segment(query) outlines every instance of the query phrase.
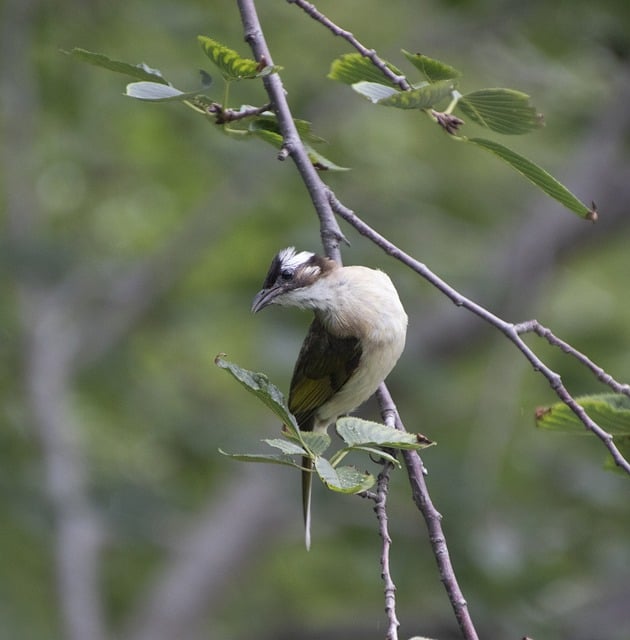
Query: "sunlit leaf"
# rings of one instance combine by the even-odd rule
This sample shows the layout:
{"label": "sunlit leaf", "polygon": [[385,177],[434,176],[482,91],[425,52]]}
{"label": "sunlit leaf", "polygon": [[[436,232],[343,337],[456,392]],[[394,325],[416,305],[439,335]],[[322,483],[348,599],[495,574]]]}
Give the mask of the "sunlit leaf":
{"label": "sunlit leaf", "polygon": [[544,119],[530,102],[530,97],[526,94],[515,90],[499,88],[493,88],[476,91],[462,96],[457,103],[457,107],[462,113],[466,117],[480,125],[502,134],[512,134],[516,135],[528,133],[544,125]]}
{"label": "sunlit leaf", "polygon": [[404,109],[425,109],[432,108],[445,98],[450,96],[455,87],[453,80],[443,80],[434,83],[425,85],[408,91],[399,91],[379,101],[378,105],[389,106]]}
{"label": "sunlit leaf", "polygon": [[[599,394],[579,397],[575,400],[599,426],[613,436],[630,436],[630,397],[618,394]],[[536,413],[536,424],[539,428],[562,432],[578,434],[589,434],[584,425],[566,404],[559,402],[547,407],[538,409]]]}
{"label": "sunlit leaf", "polygon": [[595,220],[597,216],[595,209],[588,207],[583,203],[555,178],[545,170],[528,159],[500,144],[490,140],[478,138],[459,138],[474,144],[492,153],[509,164],[516,170],[550,196],[572,211],[586,219]]}
{"label": "sunlit leaf", "polygon": [[375,445],[383,447],[401,449],[421,449],[431,445],[423,436],[395,429],[386,425],[361,419],[353,416],[339,418],[336,424],[336,431],[348,446],[362,446]]}
{"label": "sunlit leaf", "polygon": [[63,52],[90,64],[132,77],[140,80],[153,82],[163,84],[168,84],[159,70],[151,68],[143,63],[135,65],[128,63],[112,59],[103,54],[93,52],[80,48],[73,48],[72,50]]}
{"label": "sunlit leaf", "polygon": [[328,488],[337,492],[352,494],[369,489],[375,482],[374,478],[371,474],[360,472],[353,467],[344,467],[334,468],[329,461],[321,457],[317,457],[314,463],[315,469],[321,480]]}
{"label": "sunlit leaf", "polygon": [[265,66],[261,67],[259,63],[252,59],[241,57],[237,52],[218,42],[206,36],[197,36],[203,50],[210,60],[218,67],[225,78],[231,80],[251,79],[265,76],[280,69],[280,67],[274,66]]}
{"label": "sunlit leaf", "polygon": [[[358,53],[345,54],[334,60],[329,71],[328,78],[350,85],[360,82],[371,82],[395,87],[398,86],[385,76],[382,71],[375,66],[372,61]],[[402,72],[390,63],[386,62],[386,67],[391,71],[398,76],[402,76]]]}
{"label": "sunlit leaf", "polygon": [[402,53],[423,75],[430,83],[434,83],[438,81],[458,78],[462,75],[457,69],[447,64],[422,54],[413,54],[403,49]]}

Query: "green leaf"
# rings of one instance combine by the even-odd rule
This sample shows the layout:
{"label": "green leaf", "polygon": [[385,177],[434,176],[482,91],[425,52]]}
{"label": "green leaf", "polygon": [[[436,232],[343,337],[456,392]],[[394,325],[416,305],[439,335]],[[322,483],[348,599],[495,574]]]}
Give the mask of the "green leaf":
{"label": "green leaf", "polygon": [[406,109],[425,109],[430,108],[443,99],[451,94],[455,87],[453,80],[445,80],[431,84],[427,83],[408,91],[401,91],[380,83],[362,81],[351,85],[354,90],[376,104]]}
{"label": "green leaf", "polygon": [[[349,169],[337,165],[320,153],[314,150],[310,143],[318,143],[325,142],[323,138],[317,136],[312,132],[310,122],[304,120],[294,119],[295,124],[306,151],[313,165],[319,170],[340,171],[345,171]],[[251,119],[247,124],[247,132],[263,140],[278,149],[282,148],[283,142],[283,138],[275,114],[271,115],[264,115]]]}
{"label": "green leaf", "polygon": [[457,107],[466,117],[480,125],[502,134],[515,135],[525,134],[543,126],[544,122],[543,118],[530,103],[530,97],[526,94],[515,90],[499,88],[492,88],[476,91],[462,96],[457,103]]}
{"label": "green leaf", "polygon": [[219,448],[220,453],[225,456],[239,461],[263,463],[277,464],[299,468],[301,468],[300,464],[294,461],[291,457],[284,455],[246,454],[241,453],[235,454],[226,452]]}
{"label": "green leaf", "polygon": [[253,78],[263,77],[280,69],[280,67],[267,65],[262,67],[259,63],[252,59],[241,57],[237,52],[206,36],[197,36],[203,50],[208,57],[220,70],[226,80],[254,79]]}
{"label": "green leaf", "polygon": [[150,68],[143,63],[135,65],[112,59],[102,54],[93,52],[80,48],[73,48],[72,50],[63,52],[87,63],[119,73],[133,77],[139,80],[149,81],[164,84],[168,84],[159,70]]}
{"label": "green leaf", "polygon": [[263,439],[263,441],[270,446],[281,450],[286,455],[307,455],[307,451],[300,445],[287,439],[279,438],[275,438],[273,439]]}
{"label": "green leaf", "polygon": [[340,467],[335,469],[326,458],[316,457],[314,463],[315,469],[321,480],[330,489],[342,493],[352,494],[369,489],[375,482],[374,478],[371,474],[360,472],[353,467]]}
{"label": "green leaf", "polygon": [[171,86],[148,81],[141,81],[128,84],[126,88],[126,96],[142,100],[160,102],[174,101],[181,102],[195,99],[200,96],[198,91],[185,93]]}
{"label": "green leaf", "polygon": [[443,80],[459,78],[461,74],[457,69],[447,64],[422,54],[413,54],[403,49],[402,53],[423,75],[430,83],[434,83]]}
{"label": "green leaf", "polygon": [[286,406],[283,395],[277,387],[271,383],[266,375],[262,373],[253,372],[242,368],[224,359],[222,355],[215,357],[215,364],[219,367],[226,370],[244,387],[258,398],[277,415],[292,434],[302,443],[302,439],[295,419]]}
{"label": "green leaf", "polygon": [[373,103],[377,104],[382,100],[389,98],[400,92],[399,90],[390,86],[380,83],[364,81],[353,83],[352,86],[353,90],[367,98]]}
{"label": "green leaf", "polygon": [[308,156],[311,162],[316,169],[330,171],[347,171],[350,169],[336,164],[318,152],[313,149],[310,145],[305,143],[304,146]]}
{"label": "green leaf", "polygon": [[[349,85],[364,81],[387,85],[395,88],[397,85],[390,80],[374,65],[372,61],[358,53],[345,54],[334,60],[329,71],[328,78],[342,82]],[[391,63],[385,62],[388,69],[398,76],[402,76],[402,72]]]}
{"label": "green leaf", "polygon": [[323,454],[331,444],[331,439],[325,431],[301,431],[302,440],[306,445],[311,453],[315,456],[319,456]]}
{"label": "green leaf", "polygon": [[363,452],[375,457],[376,458],[381,458],[389,462],[398,467],[402,464],[392,455],[383,449],[375,448],[377,447],[362,446],[353,446],[343,450],[344,453],[351,451]]}
{"label": "green leaf", "polygon": [[453,80],[443,80],[434,83],[425,85],[408,91],[400,91],[388,97],[378,101],[378,105],[389,106],[404,109],[427,109],[433,107],[446,97],[450,96],[455,87]]}
{"label": "green leaf", "polygon": [[582,217],[593,221],[597,219],[597,213],[594,206],[590,209],[575,196],[563,185],[549,173],[528,159],[500,144],[490,140],[478,138],[463,138],[456,138],[472,143],[492,153],[509,164],[517,171],[546,193],[569,209]]}
{"label": "green leaf", "polygon": [[381,447],[401,449],[421,449],[431,445],[423,436],[395,429],[386,425],[350,416],[339,418],[336,424],[336,430],[347,445],[353,447],[364,447],[370,445],[375,445]]}
{"label": "green leaf", "polygon": [[[282,143],[282,137],[279,124],[275,114],[265,112],[264,114],[248,120],[247,127],[251,132],[262,137],[268,134],[273,134],[269,141],[274,140],[274,145],[278,142],[277,146],[280,147]],[[325,140],[312,132],[311,122],[301,119],[292,119],[301,139],[306,142],[316,144],[325,142]],[[241,110],[248,107],[242,106]]]}
{"label": "green leaf", "polygon": [[[612,435],[626,437],[630,436],[630,397],[624,395],[612,394],[601,394],[578,397],[576,401],[599,426]],[[581,434],[590,434],[584,425],[565,403],[559,402],[549,407],[538,409],[536,413],[536,424],[539,428],[568,433]]]}

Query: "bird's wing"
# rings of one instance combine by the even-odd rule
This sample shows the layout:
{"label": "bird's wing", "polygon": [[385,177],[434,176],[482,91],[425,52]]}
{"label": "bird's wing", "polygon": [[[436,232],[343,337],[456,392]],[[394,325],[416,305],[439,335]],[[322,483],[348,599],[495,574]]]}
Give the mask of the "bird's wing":
{"label": "bird's wing", "polygon": [[315,318],[304,341],[294,369],[289,395],[288,408],[295,416],[301,430],[312,430],[314,413],[337,392],[341,389],[358,366],[362,352],[358,338],[352,337],[339,338],[331,335],[325,328],[319,319]]}
{"label": "bird's wing", "polygon": [[[301,430],[308,431],[313,429],[315,411],[341,389],[358,366],[362,352],[359,339],[354,337],[340,338],[331,335],[316,316],[311,326],[303,344],[295,366],[290,388],[288,407],[296,419]],[[306,548],[310,549],[311,499],[311,492],[313,460],[305,455],[302,459],[302,495]]]}

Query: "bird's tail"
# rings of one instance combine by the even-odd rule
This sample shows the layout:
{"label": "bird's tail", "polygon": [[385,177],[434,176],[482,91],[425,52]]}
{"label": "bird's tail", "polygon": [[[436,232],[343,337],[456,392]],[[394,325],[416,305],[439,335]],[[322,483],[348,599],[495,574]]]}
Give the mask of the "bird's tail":
{"label": "bird's tail", "polygon": [[306,456],[302,458],[302,467],[304,468],[302,472],[302,493],[303,511],[305,531],[305,541],[306,549],[309,550],[311,543],[311,496],[313,460]]}

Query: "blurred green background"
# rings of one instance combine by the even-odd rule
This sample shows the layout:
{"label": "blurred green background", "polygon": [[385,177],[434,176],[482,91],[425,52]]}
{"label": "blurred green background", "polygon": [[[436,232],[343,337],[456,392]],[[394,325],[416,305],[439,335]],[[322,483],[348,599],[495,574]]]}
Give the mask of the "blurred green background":
{"label": "blurred green background", "polygon": [[[78,62],[59,52],[79,46],[134,63],[147,62],[183,90],[197,88],[199,67],[211,70],[195,38],[204,33],[248,55],[234,1],[4,0],[1,10],[2,191],[0,257],[0,640],[323,639],[383,638],[385,629],[376,526],[370,503],[315,488],[313,550],[304,551],[296,473],[282,467],[243,465],[222,457],[217,450],[248,451],[279,431],[276,420],[212,363],[219,351],[248,369],[263,370],[284,390],[309,319],[305,314],[276,308],[253,318],[248,309],[275,251],[287,245],[319,250],[318,224],[295,169],[262,142],[237,143],[181,105],[140,103],[123,97],[125,78]],[[415,78],[399,52],[402,47],[441,59],[464,71],[462,91],[503,85],[530,93],[548,126],[532,135],[501,141],[548,168],[582,199],[599,205],[600,222],[592,226],[564,210],[488,154],[453,143],[419,114],[375,108],[326,76],[331,60],[350,48],[286,2],[259,2],[260,17],[296,117],[312,120],[315,132],[329,140],[325,155],[353,171],[323,176],[346,205],[465,294],[512,321],[537,318],[621,380],[627,379],[630,326],[628,204],[630,200],[630,8],[625,0],[396,2],[321,0],[318,8]],[[603,470],[604,448],[596,439],[536,432],[533,422],[535,407],[556,401],[551,390],[507,341],[345,227],[350,242],[343,259],[385,269],[396,282],[410,317],[408,348],[388,382],[408,429],[422,432],[439,444],[423,453],[432,497],[441,513],[454,565],[480,633],[483,638],[626,640],[630,637],[630,508],[628,478]],[[401,639],[417,634],[447,640],[459,636],[404,474],[398,471],[391,485],[390,520]],[[533,339],[532,343],[575,394],[605,390],[575,361]],[[266,101],[258,82],[232,88],[233,106]],[[360,415],[377,418],[376,406],[368,402]],[[221,80],[210,93],[220,100]]]}

